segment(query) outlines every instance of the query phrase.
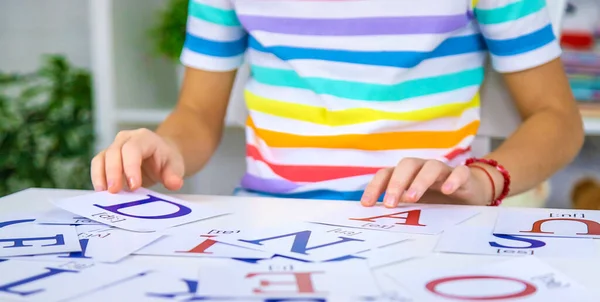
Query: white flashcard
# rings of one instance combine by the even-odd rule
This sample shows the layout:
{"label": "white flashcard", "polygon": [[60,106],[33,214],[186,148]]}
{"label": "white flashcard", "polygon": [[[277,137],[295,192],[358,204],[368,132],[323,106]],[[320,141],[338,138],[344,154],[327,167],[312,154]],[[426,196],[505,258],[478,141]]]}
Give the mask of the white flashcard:
{"label": "white flashcard", "polygon": [[387,233],[369,230],[326,225],[306,222],[254,230],[246,230],[241,234],[214,237],[214,240],[239,246],[271,252],[281,255],[309,261],[323,261],[345,256],[405,240],[407,236],[403,234],[393,233]]}
{"label": "white flashcard", "polygon": [[55,208],[48,211],[41,216],[37,218],[36,223],[43,224],[49,224],[72,225],[103,225],[96,221],[83,217],[74,214],[68,211],[59,208]]}
{"label": "white flashcard", "polygon": [[12,214],[4,214],[0,215],[0,230],[12,227],[17,227],[29,224],[32,225],[36,224],[36,214],[20,213],[16,214],[10,213]]}
{"label": "white flashcard", "polygon": [[140,255],[173,256],[180,257],[198,257],[221,258],[232,258],[267,259],[273,257],[273,253],[238,246],[215,241],[213,236],[183,235],[174,235],[170,236],[166,236],[155,242],[137,251],[133,254]]}
{"label": "white flashcard", "polygon": [[30,224],[26,224],[21,226],[13,226],[4,228],[0,228],[0,256],[15,256],[34,255],[81,251],[75,227],[61,225],[45,226]]}
{"label": "white flashcard", "polygon": [[600,252],[595,241],[589,238],[559,238],[549,237],[497,234],[493,234],[491,228],[480,227],[476,226],[458,226],[445,231],[440,237],[434,250],[438,252],[511,256],[521,256],[532,255],[540,257],[569,257],[573,258],[592,257],[598,256]]}
{"label": "white flashcard", "polygon": [[400,262],[415,258],[420,254],[404,245],[405,241],[401,241],[403,242],[393,244],[386,246],[372,249],[362,252],[353,255],[366,259],[369,267],[374,268],[381,267]]}
{"label": "white flashcard", "polygon": [[519,257],[509,260],[482,267],[474,267],[455,270],[433,270],[424,271],[420,274],[405,274],[401,271],[392,272],[388,274],[413,292],[416,301],[514,301],[598,301],[593,299],[590,292],[584,287],[534,256],[529,257]]}
{"label": "white flashcard", "polygon": [[141,188],[133,192],[122,192],[115,195],[105,191],[54,201],[55,205],[73,213],[115,227],[133,231],[144,232],[160,231],[171,227],[226,214],[226,213],[208,206],[189,202]]}
{"label": "white flashcard", "polygon": [[69,261],[87,262],[91,261],[95,262],[112,263],[119,262],[136,251],[159,239],[163,235],[156,233],[144,233],[132,232],[116,228],[90,225],[76,227],[81,248],[81,252],[55,255],[37,256],[27,260]]}
{"label": "white flashcard", "polygon": [[380,295],[381,293],[369,268],[364,262],[354,261],[339,263],[334,262],[324,263],[312,263],[284,262],[279,261],[271,263],[266,262],[253,265],[234,266],[228,265],[206,265],[200,268],[199,281],[197,295],[213,297],[233,297],[246,298],[261,297],[278,298],[301,297],[318,297],[341,296],[350,298],[355,297],[375,297]]}
{"label": "white flashcard", "polygon": [[11,260],[0,262],[0,301],[42,301],[46,302],[61,301],[79,296],[95,290],[103,288],[117,282],[136,276],[145,271],[138,268],[124,265],[107,265],[99,264],[80,270],[74,270],[68,267],[66,268],[51,262]]}
{"label": "white flashcard", "polygon": [[429,205],[417,206],[403,206],[391,209],[382,206],[366,207],[358,207],[335,213],[328,213],[324,216],[310,221],[314,222],[335,225],[365,229],[404,233],[427,234],[438,234],[447,228],[462,222],[478,214],[480,212],[475,208],[464,206],[433,206]]}
{"label": "white flashcard", "polygon": [[530,235],[556,237],[571,237],[580,238],[584,237],[593,238],[600,238],[600,211],[565,209],[552,209],[538,208],[534,209],[514,208],[502,208],[498,215],[494,229],[494,233],[500,234],[517,235]]}

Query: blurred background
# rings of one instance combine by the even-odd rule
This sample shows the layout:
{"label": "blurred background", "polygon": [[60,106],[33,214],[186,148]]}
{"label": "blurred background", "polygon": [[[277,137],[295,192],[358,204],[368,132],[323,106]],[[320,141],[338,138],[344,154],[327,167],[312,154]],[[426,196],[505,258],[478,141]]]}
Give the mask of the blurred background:
{"label": "blurred background", "polygon": [[[165,118],[176,103],[182,72],[178,58],[184,39],[188,0],[0,0],[0,197],[30,187],[90,189],[89,164],[94,154],[109,145],[118,131],[143,127],[153,129]],[[578,207],[585,203],[588,209],[600,206],[600,169],[600,53],[597,49],[600,33],[600,0],[547,0],[560,17],[554,24],[560,35],[564,62],[574,94],[578,100],[584,119],[587,136],[584,149],[575,161],[538,188],[506,203],[513,206],[542,206],[562,208]],[[243,127],[244,109],[239,91],[244,79],[237,79],[226,122],[227,128],[219,150],[202,172],[187,181],[180,193],[229,195],[245,172],[245,148]],[[496,135],[497,131],[489,131],[481,135],[490,149],[498,145],[506,135]],[[241,70],[241,78],[248,71]]]}

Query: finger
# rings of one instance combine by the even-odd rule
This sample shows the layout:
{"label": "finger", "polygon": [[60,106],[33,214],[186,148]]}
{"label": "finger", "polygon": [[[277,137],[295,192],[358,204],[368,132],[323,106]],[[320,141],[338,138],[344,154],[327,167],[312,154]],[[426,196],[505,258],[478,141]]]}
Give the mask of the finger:
{"label": "finger", "polygon": [[103,191],[107,189],[105,169],[105,151],[101,151],[92,159],[91,164],[90,175],[93,186],[96,192]]}
{"label": "finger", "polygon": [[384,205],[387,207],[397,207],[399,200],[407,188],[423,165],[424,161],[420,159],[410,158],[401,160],[394,170],[389,180],[384,199]]}
{"label": "finger", "polygon": [[417,202],[430,187],[436,182],[446,179],[452,171],[450,167],[440,161],[434,160],[428,160],[423,166],[412,182],[409,188],[402,197],[402,200],[408,202]]}
{"label": "finger", "polygon": [[393,171],[393,168],[388,168],[384,169],[379,169],[373,178],[367,186],[362,196],[361,201],[362,206],[372,206],[376,203],[380,196],[384,191],[389,181]]}
{"label": "finger", "polygon": [[142,184],[142,164],[145,159],[150,157],[155,153],[156,143],[153,143],[152,136],[148,135],[145,129],[141,129],[135,131],[132,135],[123,145],[121,149],[121,153],[123,165],[123,169],[129,189],[133,191],[140,187]]}
{"label": "finger", "polygon": [[116,193],[120,192],[123,188],[123,172],[121,151],[122,145],[126,142],[129,137],[128,132],[120,132],[115,139],[115,141],[106,149],[105,156],[105,170],[107,182],[107,188],[110,193]]}
{"label": "finger", "polygon": [[467,182],[470,176],[471,171],[466,165],[461,165],[456,167],[444,182],[441,189],[441,192],[446,195],[450,195],[452,194]]}

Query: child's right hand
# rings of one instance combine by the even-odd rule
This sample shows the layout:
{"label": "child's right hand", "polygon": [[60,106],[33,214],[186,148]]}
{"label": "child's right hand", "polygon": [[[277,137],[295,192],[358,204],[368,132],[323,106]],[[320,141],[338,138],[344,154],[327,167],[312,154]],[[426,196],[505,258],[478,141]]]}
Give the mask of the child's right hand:
{"label": "child's right hand", "polygon": [[135,130],[119,132],[112,144],[106,149],[97,154],[91,162],[91,178],[95,191],[102,191],[107,190],[112,193],[116,193],[124,189],[134,190],[142,186],[147,187],[160,182],[169,190],[177,190],[182,187],[184,174],[184,161],[181,153],[173,142],[163,138],[150,130],[144,128]]}

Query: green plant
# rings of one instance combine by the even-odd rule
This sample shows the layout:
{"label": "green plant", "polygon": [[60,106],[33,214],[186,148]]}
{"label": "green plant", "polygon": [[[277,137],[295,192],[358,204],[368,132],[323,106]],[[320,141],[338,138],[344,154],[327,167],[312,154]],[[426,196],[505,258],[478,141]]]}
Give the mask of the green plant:
{"label": "green plant", "polygon": [[158,53],[165,56],[170,59],[177,60],[179,57],[183,47],[185,39],[188,10],[188,0],[170,0],[165,10],[163,10],[159,16],[159,21],[155,27],[150,32],[150,34],[155,43],[155,48]]}
{"label": "green plant", "polygon": [[90,189],[89,167],[94,150],[94,134],[92,116],[92,100],[91,77],[88,71],[73,67],[62,56],[48,56],[39,70],[31,74],[7,74],[0,72],[0,197],[30,187],[81,189]]}

